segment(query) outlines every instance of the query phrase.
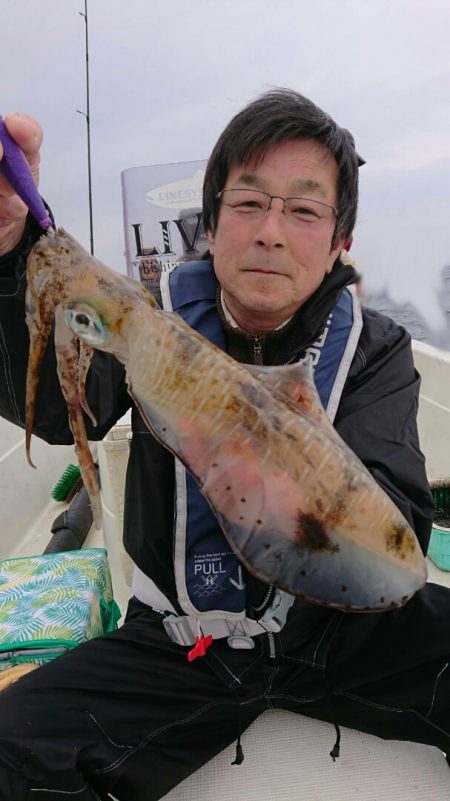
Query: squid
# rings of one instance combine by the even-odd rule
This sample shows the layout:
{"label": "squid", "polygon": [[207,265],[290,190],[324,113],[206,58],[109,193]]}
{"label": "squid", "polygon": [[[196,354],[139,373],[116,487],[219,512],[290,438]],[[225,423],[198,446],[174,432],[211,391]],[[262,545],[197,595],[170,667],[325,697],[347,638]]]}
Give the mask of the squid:
{"label": "squid", "polygon": [[310,361],[288,366],[263,368],[240,364],[188,326],[177,314],[161,310],[145,286],[108,268],[85,251],[69,234],[61,228],[42,237],[31,250],[27,264],[27,322],[30,340],[26,395],[26,448],[29,461],[39,371],[53,324],[58,373],[83,478],[91,500],[96,526],[101,525],[101,507],[94,466],[86,435],[84,416],[94,417],[85,398],[84,383],[94,348],[113,354],[124,366],[128,391],[150,432],[189,470],[209,503],[228,542],[244,566],[258,578],[308,601],[350,611],[382,611],[402,606],[427,581],[426,563],[413,529],[329,422],[316,391]]}

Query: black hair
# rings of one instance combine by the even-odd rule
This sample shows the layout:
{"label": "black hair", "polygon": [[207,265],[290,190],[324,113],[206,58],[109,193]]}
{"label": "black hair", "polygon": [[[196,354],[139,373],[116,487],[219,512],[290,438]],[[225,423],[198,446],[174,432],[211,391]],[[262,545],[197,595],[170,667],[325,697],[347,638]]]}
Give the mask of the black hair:
{"label": "black hair", "polygon": [[260,162],[270,148],[277,144],[291,140],[314,139],[329,150],[336,160],[339,172],[337,191],[338,195],[338,217],[333,241],[343,232],[345,241],[351,236],[356,220],[358,197],[358,165],[364,162],[356,152],[353,138],[349,131],[339,126],[333,119],[310,100],[293,90],[278,88],[269,91],[250,103],[234,116],[219,138],[208,161],[203,188],[203,218],[205,230],[214,233],[217,223],[220,200],[216,195],[224,188],[230,169],[253,161]]}

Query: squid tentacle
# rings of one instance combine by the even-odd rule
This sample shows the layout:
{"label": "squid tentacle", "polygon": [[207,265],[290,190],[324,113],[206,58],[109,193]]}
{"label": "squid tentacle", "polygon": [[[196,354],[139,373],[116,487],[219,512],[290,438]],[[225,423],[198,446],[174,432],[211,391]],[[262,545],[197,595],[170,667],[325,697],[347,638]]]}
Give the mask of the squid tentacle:
{"label": "squid tentacle", "polygon": [[98,529],[101,524],[101,511],[95,465],[93,460],[86,433],[82,411],[82,399],[80,395],[78,379],[79,373],[79,356],[77,344],[77,340],[65,323],[63,311],[59,306],[56,310],[55,342],[58,373],[61,389],[67,405],[69,418],[69,423],[74,439],[76,452],[78,457],[81,475],[91,500],[95,524]]}
{"label": "squid tentacle", "polygon": [[85,391],[85,384],[87,375],[93,355],[93,348],[91,347],[81,340],[77,340],[79,350],[78,371],[77,382],[79,399],[81,407],[90,419],[93,426],[97,428],[97,421],[87,401]]}

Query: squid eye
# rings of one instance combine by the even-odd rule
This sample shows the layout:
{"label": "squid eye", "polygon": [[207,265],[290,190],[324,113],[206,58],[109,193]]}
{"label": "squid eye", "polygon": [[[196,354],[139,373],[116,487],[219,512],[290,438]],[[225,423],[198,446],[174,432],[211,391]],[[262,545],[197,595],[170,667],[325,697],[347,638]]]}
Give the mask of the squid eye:
{"label": "squid eye", "polygon": [[75,335],[89,344],[97,347],[105,343],[107,339],[107,330],[100,317],[92,308],[82,306],[77,309],[66,309],[64,313],[66,322]]}

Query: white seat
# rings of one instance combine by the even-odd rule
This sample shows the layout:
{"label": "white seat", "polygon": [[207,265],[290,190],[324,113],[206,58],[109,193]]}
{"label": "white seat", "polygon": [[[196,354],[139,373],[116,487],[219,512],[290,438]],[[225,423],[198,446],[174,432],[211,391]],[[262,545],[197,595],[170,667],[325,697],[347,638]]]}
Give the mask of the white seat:
{"label": "white seat", "polygon": [[450,797],[450,769],[441,751],[436,748],[408,742],[386,740],[341,727],[341,755],[334,763],[329,755],[335,740],[335,728],[331,725],[282,710],[268,710],[241,737],[245,761],[239,766],[230,765],[235,757],[235,744],[230,746],[164,797],[164,801],[448,801]]}

